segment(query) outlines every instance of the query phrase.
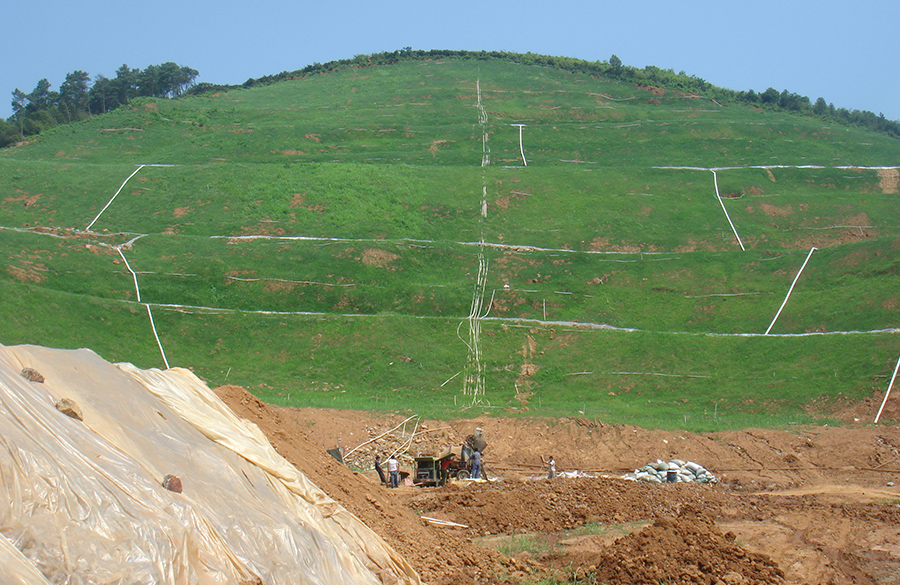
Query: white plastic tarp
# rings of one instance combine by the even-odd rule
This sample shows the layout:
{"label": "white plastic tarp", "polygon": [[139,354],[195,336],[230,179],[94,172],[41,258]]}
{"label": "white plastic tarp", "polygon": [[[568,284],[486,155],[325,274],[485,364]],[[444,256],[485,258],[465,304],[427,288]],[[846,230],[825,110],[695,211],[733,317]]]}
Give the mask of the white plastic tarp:
{"label": "white plastic tarp", "polygon": [[49,585],[49,583],[29,559],[24,556],[5,536],[0,535],[0,566],[3,576],[2,585]]}
{"label": "white plastic tarp", "polygon": [[[0,347],[0,557],[3,567],[24,565],[11,583],[27,585],[66,584],[274,584],[334,585],[419,584],[419,578],[409,564],[360,521],[315,486],[273,449],[257,426],[235,416],[203,382],[186,369],[141,370],[129,364],[111,365],[89,350],[54,350],[33,346]],[[83,422],[60,413],[54,406],[62,397],[75,401],[83,412]],[[167,473],[182,479],[183,493],[170,492],[161,485]],[[45,377],[43,383],[28,381],[20,372],[31,367]]]}

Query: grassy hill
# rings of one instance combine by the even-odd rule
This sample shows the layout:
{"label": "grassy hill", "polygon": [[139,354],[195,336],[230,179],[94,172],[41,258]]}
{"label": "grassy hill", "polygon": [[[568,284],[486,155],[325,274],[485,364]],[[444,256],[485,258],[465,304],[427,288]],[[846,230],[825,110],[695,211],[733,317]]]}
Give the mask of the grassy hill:
{"label": "grassy hill", "polygon": [[[900,350],[900,211],[898,189],[900,142],[887,136],[790,114],[725,104],[693,94],[507,61],[445,59],[353,68],[268,85],[173,101],[148,99],[78,124],[58,128],[25,145],[0,151],[0,343],[92,348],[106,358],[145,367],[188,366],[211,384],[236,383],[277,404],[412,411],[449,418],[484,412],[575,416],[669,428],[712,429],[809,421],[856,401],[882,397]],[[816,247],[777,320],[771,323],[812,247]]]}

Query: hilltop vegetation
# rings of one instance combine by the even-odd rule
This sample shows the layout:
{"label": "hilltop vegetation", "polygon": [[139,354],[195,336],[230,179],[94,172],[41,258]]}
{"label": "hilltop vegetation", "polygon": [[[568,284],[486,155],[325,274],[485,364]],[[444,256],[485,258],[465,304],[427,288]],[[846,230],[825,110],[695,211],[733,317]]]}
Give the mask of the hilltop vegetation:
{"label": "hilltop vegetation", "polygon": [[[787,111],[766,110],[616,75],[500,60],[433,56],[378,66],[336,68],[296,79],[290,74],[176,100],[141,98],[108,114],[61,127],[0,153],[0,230],[5,269],[0,272],[0,343],[92,348],[108,359],[130,361],[141,367],[186,366],[214,384],[239,383],[271,403],[416,412],[430,417],[493,412],[581,416],[653,426],[707,429],[800,422],[882,394],[900,349],[896,280],[900,259],[900,209],[897,204],[900,143],[888,135]],[[772,320],[812,246],[815,250],[776,323]]]}
{"label": "hilltop vegetation", "polygon": [[[813,102],[807,97],[785,89],[781,91],[771,87],[762,92],[734,90],[717,87],[697,76],[649,65],[642,69],[627,65],[615,54],[605,61],[589,61],[567,57],[502,51],[416,50],[408,47],[401,50],[364,55],[358,55],[353,58],[334,61],[323,64],[315,63],[296,71],[267,76],[245,82],[244,87],[338,70],[376,65],[388,65],[407,60],[416,60],[450,58],[484,60],[504,60],[519,64],[545,66],[572,72],[642,84],[657,85],[667,89],[696,93],[702,96],[724,102],[743,103],[771,110],[796,112],[832,121],[852,124],[900,138],[900,121],[889,120],[882,114],[837,107],[820,96]],[[226,86],[206,86],[202,84],[193,91],[197,93]]]}
{"label": "hilltop vegetation", "polygon": [[[345,69],[391,64],[412,60],[447,59],[501,60],[522,65],[534,65],[605,78],[659,86],[666,89],[693,93],[722,102],[746,104],[769,110],[795,112],[829,121],[850,124],[900,138],[900,121],[887,119],[883,114],[875,114],[869,111],[837,107],[820,96],[813,102],[809,97],[784,89],[779,91],[772,86],[761,92],[751,90],[734,90],[715,86],[701,77],[651,65],[641,68],[623,64],[621,59],[615,55],[604,61],[588,61],[566,57],[504,51],[455,51],[443,49],[424,51],[408,47],[397,51],[389,51],[323,63],[314,63],[296,71],[286,72],[247,80],[242,87],[248,87]],[[225,89],[229,86],[201,84],[190,90],[195,94]]]}
{"label": "hilltop vegetation", "polygon": [[45,78],[40,80],[33,91],[27,94],[17,88],[12,94],[14,114],[7,121],[0,120],[0,148],[59,125],[81,120],[89,116],[104,114],[141,97],[171,98],[244,88],[346,69],[390,65],[405,61],[419,61],[446,58],[483,60],[503,60],[519,64],[545,66],[576,73],[643,84],[652,84],[666,89],[693,93],[725,103],[739,103],[776,111],[791,111],[829,121],[859,126],[900,139],[900,121],[886,119],[883,114],[838,107],[819,96],[813,104],[809,97],[786,90],[779,91],[771,87],[759,93],[753,90],[739,91],[717,87],[696,76],[652,66],[637,68],[626,65],[614,54],[608,61],[588,61],[566,57],[499,51],[414,50],[408,47],[404,49],[309,65],[299,70],[249,79],[241,87],[206,82],[194,85],[199,71],[170,62],[149,66],[143,70],[122,65],[111,79],[99,74],[93,82],[88,73],[79,70],[69,73],[58,91],[51,91],[51,83]]}

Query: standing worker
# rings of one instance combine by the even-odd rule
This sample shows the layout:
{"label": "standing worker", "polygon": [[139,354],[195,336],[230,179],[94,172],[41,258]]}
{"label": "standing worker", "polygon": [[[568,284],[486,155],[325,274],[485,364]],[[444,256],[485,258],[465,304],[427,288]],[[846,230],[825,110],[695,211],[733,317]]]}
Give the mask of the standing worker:
{"label": "standing worker", "polygon": [[375,470],[379,476],[381,485],[386,485],[386,479],[384,471],[381,465],[380,456],[376,454],[374,461],[374,466]]}
{"label": "standing worker", "polygon": [[479,450],[475,450],[473,454],[473,459],[472,478],[478,480],[480,477],[482,466],[482,461],[481,454]]}
{"label": "standing worker", "polygon": [[552,480],[556,475],[556,466],[554,457],[550,456],[549,460],[543,462],[547,464],[548,473],[547,478]]}
{"label": "standing worker", "polygon": [[399,464],[395,456],[392,454],[388,461],[388,470],[390,477],[390,488],[397,488],[399,485]]}
{"label": "standing worker", "polygon": [[453,460],[453,455],[450,455],[442,460],[440,464],[440,471],[439,486],[444,486],[448,483],[449,479],[449,469]]}

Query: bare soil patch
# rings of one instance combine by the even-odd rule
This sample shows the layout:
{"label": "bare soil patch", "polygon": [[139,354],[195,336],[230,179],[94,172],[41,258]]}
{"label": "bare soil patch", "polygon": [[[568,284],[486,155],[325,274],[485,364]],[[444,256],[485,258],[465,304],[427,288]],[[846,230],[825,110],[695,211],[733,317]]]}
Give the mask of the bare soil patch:
{"label": "bare soil patch", "polygon": [[627,245],[611,244],[608,238],[597,236],[590,243],[588,250],[593,251],[612,251],[632,253],[640,253],[642,250],[640,246],[634,245]]}
{"label": "bare soil patch", "polygon": [[276,280],[266,281],[263,287],[267,292],[273,292],[288,293],[294,290],[297,285],[294,283]]}
{"label": "bare soil patch", "polygon": [[497,198],[494,204],[500,211],[507,211],[512,206],[514,201],[523,201],[528,198],[529,193],[517,192],[512,192],[510,195]]}
{"label": "bare soil patch", "polygon": [[889,169],[878,169],[879,183],[879,187],[884,194],[897,194],[900,189],[900,171],[896,168]]}
{"label": "bare soil patch", "polygon": [[786,217],[793,214],[793,210],[790,204],[783,206],[777,206],[765,203],[761,203],[760,208],[763,212],[763,213],[769,217]]}
{"label": "bare soil patch", "polygon": [[360,260],[365,265],[386,268],[390,265],[390,263],[399,258],[399,255],[384,250],[372,248],[364,250]]}
{"label": "bare soil patch", "polygon": [[636,84],[635,87],[640,90],[646,91],[657,97],[661,97],[666,94],[666,90],[660,87],[649,85]]}
{"label": "bare soil patch", "polygon": [[43,282],[47,278],[39,271],[44,267],[28,262],[26,262],[24,266],[7,265],[7,271],[11,277],[19,282],[26,283],[35,283],[35,284]]}
{"label": "bare soil patch", "polygon": [[439,149],[445,145],[448,141],[444,139],[438,139],[440,140],[435,140],[431,142],[427,150],[431,153],[433,157],[435,157]]}
{"label": "bare soil patch", "polygon": [[[900,424],[854,425],[853,418],[872,417],[880,397],[850,406],[840,415],[852,423],[846,427],[805,427],[782,431],[753,429],[705,434],[657,431],[580,419],[549,420],[482,417],[467,420],[402,422],[407,416],[348,411],[280,408],[264,404],[241,388],[230,386],[215,390],[238,415],[259,426],[276,448],[315,483],[369,525],[414,566],[426,583],[523,583],[550,576],[564,580],[581,578],[597,583],[823,583],[898,584],[900,576]],[[459,444],[479,426],[488,442],[484,458],[490,482],[455,482],[440,488],[405,487],[390,491],[379,484],[371,465],[375,452],[385,456],[399,447],[402,470],[409,471],[412,456],[442,452],[447,446]],[[649,462],[677,457],[702,464],[720,479],[716,484],[651,484],[621,479],[622,475]],[[549,550],[497,552],[497,541],[536,534],[555,543]],[[553,454],[560,472],[577,470],[582,477],[547,479],[542,459]],[[610,527],[606,536],[568,536],[566,531],[587,525]],[[358,447],[343,466],[324,451],[340,446],[346,454]],[[891,403],[882,420],[900,420],[900,404]],[[434,526],[421,516],[450,520],[466,527]],[[367,442],[399,424],[400,428],[374,441]]]}
{"label": "bare soil patch", "polygon": [[33,205],[41,198],[41,194],[30,195],[18,190],[17,189],[16,193],[21,193],[23,194],[17,197],[10,196],[6,197],[3,201],[5,203],[9,203],[22,202],[23,206],[27,208]]}

